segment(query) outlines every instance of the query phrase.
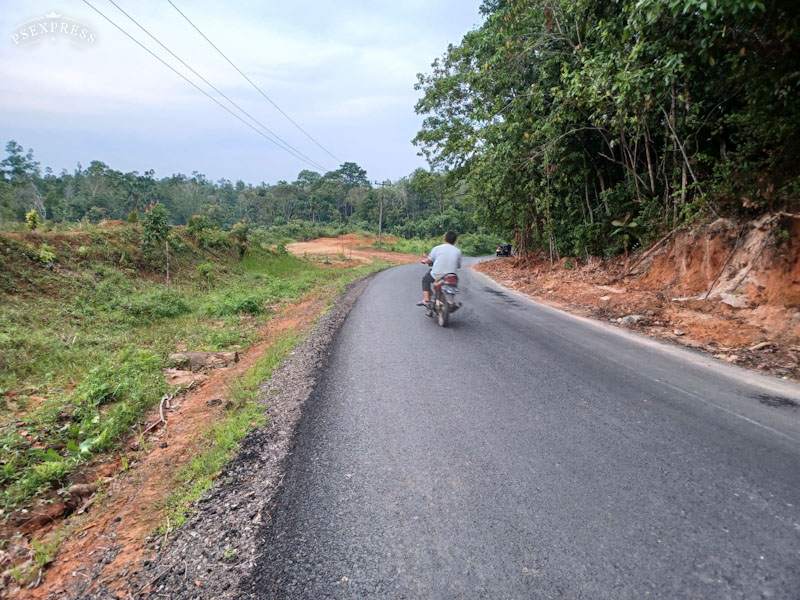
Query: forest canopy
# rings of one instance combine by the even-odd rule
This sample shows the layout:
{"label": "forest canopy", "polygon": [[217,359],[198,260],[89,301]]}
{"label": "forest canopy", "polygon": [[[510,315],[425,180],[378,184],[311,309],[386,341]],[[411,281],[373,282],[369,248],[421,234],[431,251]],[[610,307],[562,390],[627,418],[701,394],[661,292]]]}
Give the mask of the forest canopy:
{"label": "forest canopy", "polygon": [[346,162],[337,169],[323,174],[308,170],[301,171],[294,181],[255,185],[224,179],[212,182],[200,173],[157,178],[151,169],[142,173],[118,171],[100,161],[56,174],[50,169],[42,170],[33,153],[12,140],[6,146],[6,156],[0,163],[0,224],[22,222],[33,209],[40,219],[58,223],[110,220],[137,220],[155,202],[165,207],[171,224],[182,225],[197,217],[213,226],[227,228],[241,221],[261,227],[280,226],[296,220],[319,224],[346,224],[355,228],[376,229],[380,221],[384,229],[406,237],[437,237],[450,228],[464,233],[478,230],[463,192],[447,183],[445,175],[420,169],[396,182],[373,183],[368,179],[367,172],[356,163]]}
{"label": "forest canopy", "polygon": [[485,0],[481,9],[486,21],[433,63],[431,72],[419,76],[418,89],[423,93],[416,110],[426,119],[415,141],[435,168],[450,170],[469,187],[486,225],[515,232],[520,248],[545,248],[553,255],[617,254],[701,215],[745,215],[797,207],[800,189],[800,2],[785,0]]}

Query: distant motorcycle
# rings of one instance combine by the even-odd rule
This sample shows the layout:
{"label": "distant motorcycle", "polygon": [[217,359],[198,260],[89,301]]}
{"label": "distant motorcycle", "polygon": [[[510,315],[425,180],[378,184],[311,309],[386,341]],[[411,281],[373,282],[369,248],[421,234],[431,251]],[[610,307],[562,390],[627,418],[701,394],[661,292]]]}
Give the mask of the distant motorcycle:
{"label": "distant motorcycle", "polygon": [[439,326],[443,327],[447,327],[449,320],[451,314],[455,312],[461,307],[461,303],[456,300],[456,296],[459,292],[458,287],[459,280],[457,274],[453,273],[449,273],[433,284],[433,293],[431,302],[428,308],[427,316],[436,318]]}
{"label": "distant motorcycle", "polygon": [[496,257],[508,257],[512,255],[513,249],[511,244],[502,244],[497,246],[496,251]]}

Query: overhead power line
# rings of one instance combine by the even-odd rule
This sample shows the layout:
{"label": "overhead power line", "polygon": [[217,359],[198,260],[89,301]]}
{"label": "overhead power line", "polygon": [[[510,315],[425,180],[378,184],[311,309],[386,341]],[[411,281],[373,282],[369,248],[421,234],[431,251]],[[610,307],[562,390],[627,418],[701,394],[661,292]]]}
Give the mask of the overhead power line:
{"label": "overhead power line", "polygon": [[328,155],[339,163],[344,162],[336,156],[317,140],[289,115],[274,101],[255,83],[224,53],[201,31],[197,25],[170,0],[167,0],[172,7],[223,57],[253,88],[291,123],[311,141],[321,149]]}
{"label": "overhead power line", "polygon": [[319,168],[315,164],[310,162],[298,155],[282,146],[276,141],[233,111],[176,69],[131,35],[127,31],[87,0],[81,0],[88,6],[97,13],[104,19],[161,63],[198,91],[207,97],[220,107],[242,123],[256,132],[256,133],[281,149],[288,152],[297,159],[307,163],[316,168]]}
{"label": "overhead power line", "polygon": [[243,108],[196,70],[168,47],[157,37],[146,28],[137,20],[127,12],[113,0],[109,0],[109,2],[168,53],[177,60],[193,74],[204,82],[232,105],[258,125],[265,131],[277,140],[284,148],[287,152],[292,152],[307,162],[324,171],[325,167],[315,161],[293,146]]}

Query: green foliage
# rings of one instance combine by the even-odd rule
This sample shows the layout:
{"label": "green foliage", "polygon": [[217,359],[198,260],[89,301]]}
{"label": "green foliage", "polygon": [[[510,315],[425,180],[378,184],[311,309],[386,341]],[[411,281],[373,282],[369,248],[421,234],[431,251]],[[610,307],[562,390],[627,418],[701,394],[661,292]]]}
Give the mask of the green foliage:
{"label": "green foliage", "polygon": [[201,248],[212,250],[223,250],[230,247],[230,237],[228,233],[216,227],[212,227],[210,228],[204,229],[197,233],[196,241]]}
{"label": "green foliage", "polygon": [[38,211],[34,209],[28,211],[25,216],[26,224],[29,230],[34,231],[39,227],[40,223],[40,217]]}
{"label": "green foliage", "polygon": [[238,290],[227,291],[212,298],[205,307],[205,311],[209,316],[222,317],[245,314],[254,315],[258,315],[264,313],[266,296],[262,291]]}
{"label": "green foliage", "polygon": [[[467,233],[459,236],[456,244],[466,256],[480,256],[494,253],[499,244],[504,243],[503,238],[493,234],[481,233]],[[385,246],[391,251],[419,255],[427,254],[435,246],[443,243],[442,238],[431,237],[426,239],[399,239],[392,243]]]}
{"label": "green foliage", "polygon": [[56,259],[56,255],[53,248],[44,242],[39,248],[36,254],[36,257],[38,261],[46,265],[52,265]]}
{"label": "green foliage", "polygon": [[470,256],[481,256],[494,254],[498,245],[505,243],[503,239],[495,235],[483,233],[477,233],[471,234],[467,233],[459,237],[457,244],[465,255]]}
{"label": "green foliage", "polygon": [[59,547],[64,538],[57,533],[51,541],[31,540],[31,548],[34,553],[34,563],[37,569],[42,569],[54,560]]}
{"label": "green foliage", "polygon": [[63,449],[60,453],[51,448],[45,451],[28,446],[27,440],[15,431],[5,432],[0,440],[4,461],[2,476],[4,506],[12,506],[48,487],[61,482],[76,467],[94,453],[111,448],[159,397],[165,388],[161,369],[164,361],[153,352],[128,347],[116,356],[91,369],[62,407],[51,403],[43,408],[36,426],[42,433],[49,432]]}
{"label": "green foliage", "polygon": [[240,259],[244,257],[248,247],[249,240],[250,228],[248,224],[244,222],[238,222],[231,228],[230,235],[238,248]]}
{"label": "green foliage", "polygon": [[[230,242],[229,237],[234,239],[237,243],[241,241],[241,226],[234,226],[230,236],[214,224],[212,220],[207,215],[201,214],[191,216],[187,225],[187,231],[192,238],[196,240],[199,246],[206,249],[223,249],[229,246]],[[246,231],[244,243],[246,247]]]}
{"label": "green foliage", "polygon": [[[409,254],[426,255],[434,247],[442,242],[441,238],[413,239],[407,239],[401,238],[389,244],[384,243],[384,247],[389,251]],[[374,245],[377,247],[377,241]]]}
{"label": "green foliage", "polygon": [[187,230],[191,236],[197,239],[198,235],[205,230],[210,229],[214,226],[210,218],[206,215],[199,214],[201,215],[193,215],[189,220],[187,224]]}
{"label": "green foliage", "polygon": [[213,282],[215,276],[216,268],[214,264],[210,262],[205,262],[197,265],[196,269],[198,274],[205,283],[208,289],[210,288]]}
{"label": "green foliage", "polygon": [[292,220],[284,224],[262,228],[251,229],[249,236],[251,241],[266,250],[271,246],[296,241],[305,241],[323,237],[335,237],[347,233],[359,231],[359,226],[343,224],[323,224],[297,220]]}
{"label": "green foliage", "polygon": [[[0,178],[0,223],[7,229],[24,220],[25,211],[33,204],[41,218],[57,224],[79,221],[87,228],[103,219],[126,220],[130,223],[147,222],[149,229],[144,234],[145,257],[152,267],[165,267],[174,237],[166,235],[164,228],[167,224],[184,225],[192,242],[200,248],[224,251],[233,246],[245,253],[250,243],[274,246],[294,241],[355,231],[377,232],[380,223],[383,230],[407,237],[440,236],[449,228],[463,233],[477,231],[472,202],[463,182],[444,174],[419,169],[395,182],[386,181],[380,188],[373,188],[365,170],[354,163],[345,163],[335,170],[323,174],[303,170],[294,182],[252,185],[224,180],[213,182],[196,172],[191,178],[180,174],[156,180],[152,171],[122,173],[97,160],[70,173],[41,175],[31,153],[12,141],[6,148],[9,155],[3,164],[8,166],[6,179]],[[237,223],[248,223],[248,236],[242,236],[244,226]],[[150,201],[156,197],[165,214]]]}
{"label": "green foliage", "polygon": [[470,215],[452,205],[440,213],[433,214],[417,220],[409,220],[404,224],[394,228],[392,232],[407,238],[429,238],[443,235],[446,231],[467,232],[475,231],[476,227],[474,220]]}
{"label": "green foliage", "polygon": [[143,221],[143,230],[142,241],[145,248],[159,248],[167,238],[169,231],[168,213],[163,205],[159,203],[154,203],[145,213]]}
{"label": "green foliage", "polygon": [[800,147],[800,12],[790,0],[623,0],[611,3],[598,0],[486,0],[481,7],[486,21],[434,63],[430,74],[418,76],[421,97],[416,110],[426,118],[415,141],[434,166],[451,170],[477,204],[482,224],[515,233],[518,249],[547,248],[551,255],[622,252],[705,212],[748,214],[797,206]]}

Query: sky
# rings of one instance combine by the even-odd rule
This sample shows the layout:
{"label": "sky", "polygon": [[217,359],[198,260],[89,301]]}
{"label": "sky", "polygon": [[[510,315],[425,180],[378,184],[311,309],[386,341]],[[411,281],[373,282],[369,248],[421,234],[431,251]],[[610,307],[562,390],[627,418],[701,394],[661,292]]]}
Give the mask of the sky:
{"label": "sky", "polygon": [[[341,161],[355,161],[367,170],[371,180],[397,179],[426,164],[411,142],[422,121],[414,111],[416,73],[428,71],[432,61],[480,22],[479,0],[236,0],[232,1],[172,0],[216,45],[275,102],[340,161],[332,159],[263,99],[165,0],[113,0],[182,59],[287,142],[327,170],[334,170]],[[3,0],[0,18],[0,144],[12,139],[34,150],[37,161],[58,171],[98,159],[123,172],[153,170],[160,176],[197,171],[214,180],[224,178],[252,183],[291,180],[303,169],[321,170],[279,149],[220,108],[143,50],[81,1]],[[92,4],[190,78],[195,77],[142,32],[107,0],[90,0]],[[71,32],[22,39],[21,27],[45,15],[77,25]],[[76,37],[83,28],[91,43]]]}

